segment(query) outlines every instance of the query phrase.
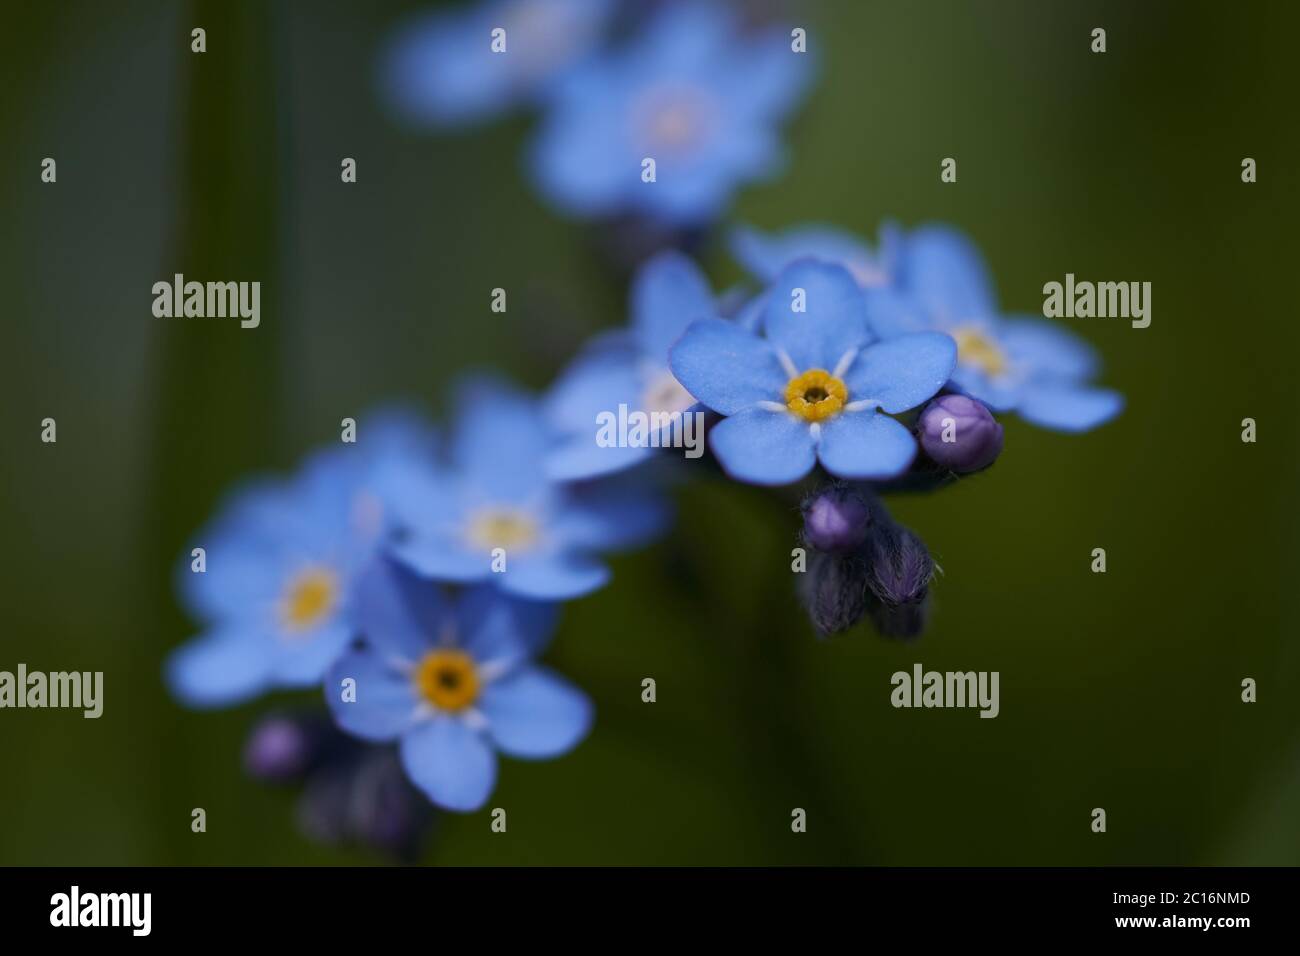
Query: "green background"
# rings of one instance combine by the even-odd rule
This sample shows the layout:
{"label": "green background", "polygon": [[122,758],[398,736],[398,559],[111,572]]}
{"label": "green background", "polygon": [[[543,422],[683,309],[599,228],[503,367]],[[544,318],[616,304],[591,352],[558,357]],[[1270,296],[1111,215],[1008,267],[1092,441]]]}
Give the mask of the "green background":
{"label": "green background", "polygon": [[[1066,437],[1007,420],[1005,455],[991,472],[934,495],[893,499],[894,515],[924,536],[941,567],[931,630],[913,647],[884,642],[866,627],[819,643],[794,602],[789,560],[799,517],[787,497],[707,478],[682,489],[676,532],[655,547],[616,560],[612,585],[568,607],[548,660],[596,699],[595,733],[570,756],[541,764],[505,760],[491,805],[508,809],[509,833],[492,835],[488,812],[444,817],[424,859],[434,863],[1300,864],[1295,366],[1295,18],[1284,3],[839,2],[804,7],[821,79],[787,136],[792,162],[783,178],[742,191],[734,215],[767,230],[820,219],[872,236],[882,219],[951,221],[984,249],[1007,309],[1035,312],[1049,279],[1150,280],[1154,321],[1066,320],[1104,353],[1104,381],[1129,397],[1123,417],[1090,435]],[[625,281],[604,262],[599,230],[557,218],[538,202],[520,172],[532,120],[519,116],[462,136],[404,132],[384,117],[375,98],[376,51],[402,8],[369,3],[19,4],[0,33],[0,306],[4,332],[0,360],[0,669],[105,671],[105,715],[93,722],[72,711],[0,711],[0,864],[373,863],[370,854],[315,847],[294,830],[291,794],[247,781],[239,767],[243,737],[268,700],[215,714],[182,711],[160,686],[162,657],[194,631],[172,594],[171,569],[185,536],[208,517],[222,491],[250,472],[290,469],[308,448],[336,439],[339,419],[399,397],[438,411],[457,371],[490,365],[540,389],[590,333],[625,321]],[[153,318],[151,284],[174,273],[263,281],[262,327]],[[919,662],[928,669],[999,670],[1002,714],[891,709],[889,674]],[[742,277],[716,237],[702,258],[719,289]],[[506,316],[487,309],[495,286],[511,290]],[[341,157],[358,159],[359,183],[339,183]],[[208,29],[208,53],[189,53],[191,26]],[[58,159],[58,185],[39,183],[42,157]],[[939,161],[957,157],[958,183],[940,184]],[[1108,53],[1089,52],[1092,27],[1108,29]],[[58,419],[58,444],[39,442],[43,417]],[[1259,183],[1240,182],[1242,157],[1259,161]],[[1108,573],[1089,573],[1092,548],[1108,550]],[[190,832],[190,808],[207,809],[208,833]],[[1240,702],[1243,677],[1259,681],[1259,703]],[[1108,810],[1108,833],[1090,832],[1091,808]],[[791,808],[807,809],[808,833],[791,833]],[[1245,416],[1259,421],[1256,445],[1239,440]],[[657,679],[658,703],[639,700],[645,676]]]}

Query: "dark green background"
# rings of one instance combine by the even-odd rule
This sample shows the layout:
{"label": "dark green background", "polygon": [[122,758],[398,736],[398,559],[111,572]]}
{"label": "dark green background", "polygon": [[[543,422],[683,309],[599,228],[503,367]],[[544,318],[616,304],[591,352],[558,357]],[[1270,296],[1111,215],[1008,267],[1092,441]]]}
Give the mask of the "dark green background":
{"label": "dark green background", "polygon": [[[798,516],[785,498],[712,479],[684,489],[676,532],[659,546],[617,560],[612,586],[569,607],[548,659],[596,698],[596,730],[572,756],[540,764],[505,760],[492,805],[508,808],[509,834],[490,834],[488,813],[446,818],[425,859],[438,863],[1272,864],[1300,862],[1300,653],[1295,602],[1297,514],[1295,26],[1285,3],[873,3],[844,0],[801,13],[822,63],[820,83],[787,135],[792,162],[783,179],[743,191],[735,216],[767,229],[823,219],[872,236],[881,219],[952,221],[984,248],[1007,308],[1035,312],[1049,279],[1151,280],[1153,323],[1144,331],[1110,319],[1069,321],[1105,354],[1104,381],[1129,396],[1122,418],[1086,437],[1061,436],[1008,420],[1005,455],[992,472],[937,495],[895,500],[895,515],[922,533],[941,565],[932,630],[913,648],[886,643],[867,629],[817,642],[792,599],[789,557]],[[0,301],[4,333],[0,359],[0,668],[104,670],[105,715],[0,710],[0,864],[331,863],[374,859],[309,845],[292,827],[292,796],[246,781],[239,766],[242,737],[268,700],[218,714],[186,713],[164,694],[162,656],[194,631],[173,598],[170,573],[182,542],[231,483],[256,470],[288,470],[309,447],[337,438],[338,420],[395,397],[441,408],[448,379],[469,366],[497,366],[541,388],[588,333],[624,322],[624,280],[604,266],[598,232],[543,209],[520,174],[530,120],[518,117],[463,136],[406,133],[383,118],[373,93],[377,47],[399,11],[368,3],[122,3],[19,4],[0,33]],[[173,273],[263,281],[263,325],[154,319],[150,286]],[[919,661],[928,668],[1001,671],[1001,716],[891,709],[889,674]],[[719,288],[741,277],[716,241],[704,261]],[[208,54],[188,53],[192,25],[208,29]],[[359,184],[339,183],[341,157],[358,158]],[[511,290],[506,316],[487,309],[494,286]],[[39,183],[42,157],[58,159],[58,185]],[[958,158],[959,183],[940,184],[939,161]],[[42,417],[58,419],[58,445],[38,441]],[[1109,52],[1088,52],[1092,27],[1108,28]],[[1259,161],[1259,183],[1241,184],[1241,157]],[[1108,549],[1108,573],[1089,573],[1092,548]],[[1107,808],[1108,833],[1089,832],[1091,808]],[[1258,444],[1239,441],[1244,416],[1259,420]],[[640,703],[644,676],[657,678],[659,703]],[[1245,676],[1259,681],[1259,703],[1239,702]],[[790,833],[794,806],[808,810],[808,833]],[[208,833],[189,831],[194,806],[208,810]]]}

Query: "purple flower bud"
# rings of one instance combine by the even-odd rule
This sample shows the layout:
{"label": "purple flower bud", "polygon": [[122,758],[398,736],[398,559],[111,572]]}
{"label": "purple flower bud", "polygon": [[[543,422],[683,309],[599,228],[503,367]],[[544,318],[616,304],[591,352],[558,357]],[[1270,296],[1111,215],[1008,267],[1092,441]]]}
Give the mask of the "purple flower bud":
{"label": "purple flower bud", "polygon": [[840,484],[828,486],[814,493],[803,505],[804,526],[803,537],[808,546],[821,551],[834,554],[848,554],[861,546],[866,539],[872,522],[871,510],[864,498],[849,486]]}
{"label": "purple flower bud", "polygon": [[857,623],[867,610],[868,595],[866,586],[867,568],[861,558],[855,555],[845,556],[814,551],[810,556],[807,569],[800,579],[801,598],[818,636],[825,637],[847,630]]}
{"label": "purple flower bud", "polygon": [[878,630],[886,637],[915,638],[924,629],[929,585],[934,573],[934,563],[921,539],[911,531],[900,526],[878,528],[866,550],[868,569],[866,584],[869,593],[868,610]]}
{"label": "purple flower bud", "polygon": [[267,782],[281,783],[299,779],[306,773],[318,754],[321,734],[316,721],[277,716],[265,719],[256,726],[246,742],[244,750],[244,766],[251,777]]}
{"label": "purple flower bud", "polygon": [[916,428],[918,439],[925,454],[940,467],[959,473],[971,473],[987,467],[1000,455],[1003,444],[1003,428],[982,403],[963,395],[947,394],[930,401],[918,418]]}

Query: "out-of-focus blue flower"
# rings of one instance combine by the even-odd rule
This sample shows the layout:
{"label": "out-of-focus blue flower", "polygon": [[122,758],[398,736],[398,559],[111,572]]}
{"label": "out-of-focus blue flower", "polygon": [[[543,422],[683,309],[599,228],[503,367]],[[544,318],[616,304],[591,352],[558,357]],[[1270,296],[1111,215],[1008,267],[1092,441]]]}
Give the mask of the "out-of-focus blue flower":
{"label": "out-of-focus blue flower", "polygon": [[599,445],[598,415],[618,415],[620,407],[678,423],[663,428],[660,438],[671,441],[672,427],[681,428],[685,415],[699,407],[668,368],[669,349],[693,321],[716,316],[718,312],[707,279],[692,261],[679,253],[666,251],[643,266],[634,280],[631,297],[631,327],[627,333],[601,337],[567,368],[549,392],[545,404],[547,418],[560,436],[546,461],[549,476],[560,481],[580,480],[610,474],[644,461],[656,451],[648,437],[645,445]]}
{"label": "out-of-focus blue flower", "polygon": [[901,233],[893,224],[887,223],[881,227],[879,243],[875,249],[852,233],[829,225],[811,224],[792,227],[780,233],[764,233],[747,226],[738,226],[730,234],[730,248],[735,259],[757,279],[764,283],[772,282],[787,266],[800,259],[812,258],[840,265],[847,269],[862,287],[867,288],[890,285],[900,250]]}
{"label": "out-of-focus blue flower", "polygon": [[[548,639],[556,621],[554,605],[510,599],[489,586],[468,589],[453,604],[444,597],[439,587],[388,561],[376,563],[364,579],[358,598],[359,621],[366,645],[350,651],[333,666],[326,687],[326,699],[338,725],[353,735],[375,742],[399,741],[401,761],[409,777],[436,805],[463,813],[482,807],[496,784],[496,751],[515,757],[541,759],[562,755],[582,740],[591,728],[593,708],[584,693],[531,660],[534,653]],[[354,696],[342,692],[346,679],[354,681]]]}
{"label": "out-of-focus blue flower", "polygon": [[922,329],[940,330],[952,336],[958,346],[958,363],[951,380],[954,388],[985,403],[996,412],[1014,411],[1027,420],[1044,427],[1070,432],[1086,431],[1109,420],[1123,408],[1123,397],[1117,392],[1088,385],[1099,369],[1099,359],[1091,346],[1061,326],[1038,318],[1003,318],[999,313],[992,283],[979,252],[965,236],[947,227],[931,226],[916,229],[904,239],[892,287],[867,290],[869,320],[875,333],[885,338]]}
{"label": "out-of-focus blue flower", "polygon": [[805,476],[818,460],[832,474],[853,479],[885,479],[903,472],[916,454],[916,442],[908,429],[888,415],[910,410],[935,394],[949,378],[957,354],[953,343],[947,335],[923,332],[872,344],[862,290],[844,267],[806,259],[785,269],[766,295],[762,316],[764,339],[735,323],[715,319],[697,320],[671,350],[670,364],[674,374],[693,396],[726,418],[714,427],[709,442],[723,468],[735,478],[759,484],[785,484]]}
{"label": "out-of-focus blue flower", "polygon": [[[531,170],[545,197],[565,213],[584,218],[634,213],[669,224],[686,226],[709,222],[723,213],[738,185],[775,175],[784,161],[776,127],[802,97],[810,72],[809,54],[793,52],[788,31],[773,30],[754,35],[743,35],[728,8],[713,2],[675,2],[656,14],[627,48],[591,60],[563,76],[531,153]],[[655,160],[655,182],[643,182],[643,160]]]}
{"label": "out-of-focus blue flower", "polygon": [[609,569],[594,556],[598,553],[636,546],[656,536],[666,525],[668,514],[661,498],[626,483],[564,486],[549,478],[544,465],[554,440],[537,401],[494,379],[468,380],[456,389],[463,404],[450,446],[450,468],[441,475],[419,475],[397,496],[402,524],[410,530],[393,548],[393,554],[421,575],[442,581],[466,583],[488,580],[511,595],[542,600],[567,600],[591,592],[608,581]]}
{"label": "out-of-focus blue flower", "polygon": [[[426,14],[399,26],[383,59],[382,88],[387,99],[402,119],[450,127],[489,119],[521,104],[539,100],[562,72],[587,55],[602,37],[616,6],[616,0],[492,0],[453,10]],[[504,29],[504,52],[493,52],[493,30]]]}
{"label": "out-of-focus blue flower", "polygon": [[432,468],[432,438],[428,428],[404,415],[386,413],[358,426],[356,442],[314,454],[292,480],[256,482],[234,493],[215,521],[191,541],[191,548],[204,548],[204,571],[194,571],[192,552],[185,553],[178,571],[178,588],[188,609],[206,625],[204,634],[173,652],[165,667],[170,690],[184,703],[198,707],[231,705],[273,687],[304,687],[317,683],[352,637],[352,584],[392,531],[396,518],[391,495],[406,483],[406,470]]}

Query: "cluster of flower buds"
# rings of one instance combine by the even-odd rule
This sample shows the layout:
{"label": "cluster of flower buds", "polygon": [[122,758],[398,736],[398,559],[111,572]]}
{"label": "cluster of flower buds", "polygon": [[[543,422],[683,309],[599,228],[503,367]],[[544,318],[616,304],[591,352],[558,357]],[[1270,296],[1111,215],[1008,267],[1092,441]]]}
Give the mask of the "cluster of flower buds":
{"label": "cluster of flower buds", "polygon": [[813,493],[803,504],[803,541],[811,551],[806,574],[801,577],[801,597],[817,634],[824,637],[847,630],[869,615],[878,632],[887,637],[907,639],[918,637],[924,627],[929,586],[935,566],[923,542],[914,532],[894,522],[878,498],[864,485],[836,482]]}

